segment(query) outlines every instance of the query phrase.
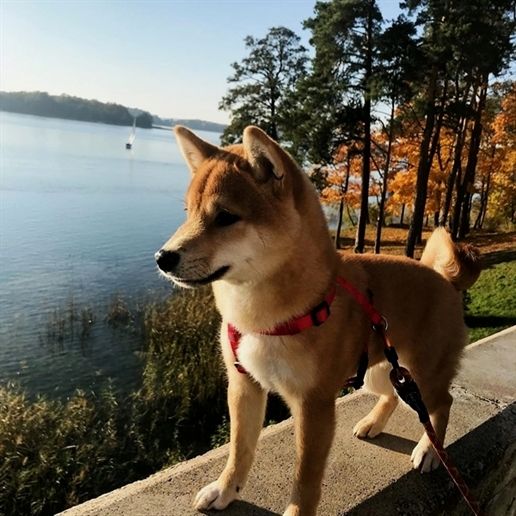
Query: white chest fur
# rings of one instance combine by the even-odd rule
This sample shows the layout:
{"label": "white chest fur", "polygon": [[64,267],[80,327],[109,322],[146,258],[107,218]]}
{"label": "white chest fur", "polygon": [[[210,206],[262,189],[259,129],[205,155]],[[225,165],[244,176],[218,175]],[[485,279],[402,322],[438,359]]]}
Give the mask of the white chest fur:
{"label": "white chest fur", "polygon": [[314,380],[314,365],[311,359],[311,353],[306,351],[296,337],[290,337],[255,335],[243,335],[238,350],[238,356],[239,360],[246,370],[266,389],[281,393],[287,391],[304,391],[312,385]]}

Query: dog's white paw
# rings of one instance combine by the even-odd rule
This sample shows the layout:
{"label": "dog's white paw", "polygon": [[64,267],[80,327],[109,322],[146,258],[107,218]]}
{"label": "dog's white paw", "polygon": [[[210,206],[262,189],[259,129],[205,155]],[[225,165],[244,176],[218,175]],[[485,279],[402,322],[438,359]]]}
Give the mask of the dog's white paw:
{"label": "dog's white paw", "polygon": [[429,472],[437,468],[440,463],[440,459],[428,439],[424,436],[412,451],[411,458],[414,469],[419,469],[421,473]]}
{"label": "dog's white paw", "polygon": [[363,418],[354,426],[353,431],[353,436],[360,438],[373,438],[380,434],[383,430],[385,426],[385,422],[378,420],[368,415]]}
{"label": "dog's white paw", "polygon": [[200,490],[195,497],[193,505],[194,505],[195,509],[200,510],[214,509],[219,510],[225,509],[228,505],[238,497],[238,495],[235,489],[223,488],[220,486],[218,480],[209,484]]}
{"label": "dog's white paw", "polygon": [[299,516],[300,513],[299,508],[297,505],[289,504],[289,505],[283,514],[283,516]]}

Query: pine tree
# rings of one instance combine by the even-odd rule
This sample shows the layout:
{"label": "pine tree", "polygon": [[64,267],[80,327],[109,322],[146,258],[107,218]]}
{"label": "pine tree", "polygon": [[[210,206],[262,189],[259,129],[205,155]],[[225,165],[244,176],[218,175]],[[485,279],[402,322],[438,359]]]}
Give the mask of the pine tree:
{"label": "pine tree", "polygon": [[[372,81],[376,67],[376,40],[379,34],[382,17],[375,0],[334,0],[330,2],[316,2],[313,17],[305,21],[305,25],[312,33],[311,43],[315,48],[312,77],[305,83],[306,92],[323,101],[316,112],[308,113],[305,109],[305,115],[308,120],[313,120],[317,128],[317,117],[323,112],[325,117],[319,135],[326,134],[331,146],[326,148],[326,152],[336,149],[342,144],[358,143],[362,151],[361,198],[359,218],[355,243],[355,252],[364,252],[365,229],[368,218],[371,148],[372,104],[373,100]],[[320,145],[321,139],[316,137],[316,143]],[[322,86],[322,91],[317,88],[317,84]],[[313,100],[307,104],[317,104]]]}
{"label": "pine tree", "polygon": [[413,24],[401,16],[391,24],[380,36],[378,40],[378,54],[380,66],[374,78],[374,84],[376,91],[376,96],[389,104],[389,117],[386,124],[379,120],[382,127],[380,138],[384,141],[382,145],[375,141],[375,146],[379,155],[379,159],[372,159],[381,178],[380,196],[374,249],[376,254],[380,252],[382,227],[384,223],[384,217],[389,175],[391,171],[392,148],[399,123],[395,119],[396,108],[401,104],[408,101],[412,96],[417,82],[420,60],[420,53],[414,40],[415,28]]}
{"label": "pine tree", "polygon": [[249,36],[244,39],[247,52],[247,56],[239,63],[232,63],[233,75],[227,79],[231,86],[220,102],[219,109],[231,112],[231,122],[222,135],[222,144],[238,143],[242,137],[243,129],[248,125],[258,125],[276,140],[281,137],[288,108],[287,95],[294,87],[296,83],[305,73],[307,58],[307,51],[300,43],[300,38],[290,29],[283,27],[275,27],[270,29],[265,37],[260,39]]}
{"label": "pine tree", "polygon": [[[454,181],[457,189],[452,227],[456,237],[463,236],[469,227],[469,216],[477,157],[482,133],[481,116],[484,108],[489,75],[498,73],[506,67],[512,50],[511,35],[515,25],[510,15],[513,0],[474,0],[467,2],[456,0],[408,0],[405,4],[411,14],[417,13],[417,21],[422,27],[422,46],[426,55],[428,74],[426,90],[421,96],[425,126],[420,148],[414,211],[407,240],[406,255],[413,256],[416,243],[420,240],[425,208],[429,175],[439,142],[441,129],[447,122],[453,100],[463,99],[463,106],[458,106],[463,114],[462,120],[457,126],[460,130],[456,140],[455,164],[452,170],[452,177],[448,179],[448,190],[446,194],[441,223],[446,223]],[[468,154],[466,167],[462,170],[462,149],[467,142]],[[469,143],[465,135],[470,125],[471,129]],[[470,115],[474,123],[467,125]],[[467,114],[468,109],[473,115]]]}

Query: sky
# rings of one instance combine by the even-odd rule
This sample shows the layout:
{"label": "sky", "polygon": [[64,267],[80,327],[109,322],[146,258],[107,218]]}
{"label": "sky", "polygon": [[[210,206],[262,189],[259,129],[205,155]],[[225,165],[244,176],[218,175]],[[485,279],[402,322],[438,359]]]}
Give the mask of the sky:
{"label": "sky", "polygon": [[[270,27],[284,25],[300,35],[304,45],[308,46],[309,33],[302,30],[302,21],[312,16],[315,0],[39,0],[0,0],[0,89],[6,91],[46,91],[52,94],[67,94],[144,109],[162,117],[194,118],[227,123],[230,114],[218,110],[218,103],[227,90],[227,79],[231,74],[231,63],[240,60],[245,56],[244,37],[248,35],[263,37]],[[385,19],[396,18],[399,0],[378,0]]]}

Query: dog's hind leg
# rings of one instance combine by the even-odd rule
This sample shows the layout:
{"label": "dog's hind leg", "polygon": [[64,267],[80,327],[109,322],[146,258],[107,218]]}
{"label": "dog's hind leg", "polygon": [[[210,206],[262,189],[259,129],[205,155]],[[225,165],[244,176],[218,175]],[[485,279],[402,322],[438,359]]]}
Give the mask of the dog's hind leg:
{"label": "dog's hind leg", "polygon": [[391,367],[387,362],[383,362],[370,367],[367,371],[365,378],[365,386],[369,391],[381,396],[372,410],[353,427],[353,435],[360,438],[373,438],[382,432],[386,425],[388,420],[396,407],[398,403],[398,398],[394,391],[389,379],[389,374]]}
{"label": "dog's hind leg", "polygon": [[220,510],[225,508],[238,497],[241,490],[244,486],[253,461],[257,442],[264,420],[266,401],[266,392],[247,375],[241,374],[234,369],[231,365],[228,371],[229,380],[228,393],[228,400],[230,416],[230,452],[226,466],[219,478],[199,491],[194,501],[194,506],[198,510],[216,509]]}

